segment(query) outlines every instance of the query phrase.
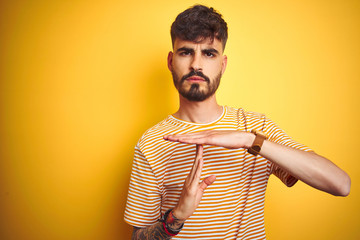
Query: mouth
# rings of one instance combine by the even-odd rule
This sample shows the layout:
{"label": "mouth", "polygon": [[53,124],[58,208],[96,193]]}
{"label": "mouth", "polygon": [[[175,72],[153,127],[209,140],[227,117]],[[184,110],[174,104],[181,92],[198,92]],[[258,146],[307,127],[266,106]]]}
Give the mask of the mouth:
{"label": "mouth", "polygon": [[191,71],[191,72],[187,74],[182,77],[180,82],[182,82],[186,81],[192,83],[198,83],[205,82],[209,83],[210,81],[210,79],[201,72],[199,72]]}
{"label": "mouth", "polygon": [[186,81],[193,82],[205,82],[207,81],[203,78],[198,76],[193,76],[186,78]]}

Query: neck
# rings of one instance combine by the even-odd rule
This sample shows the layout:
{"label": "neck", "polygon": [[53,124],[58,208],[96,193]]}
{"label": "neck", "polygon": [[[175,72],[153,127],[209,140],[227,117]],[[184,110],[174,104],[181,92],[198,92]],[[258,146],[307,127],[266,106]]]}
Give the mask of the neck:
{"label": "neck", "polygon": [[180,95],[180,106],[178,111],[173,115],[177,118],[187,121],[197,123],[209,123],[219,118],[223,112],[223,108],[217,103],[216,99],[215,94],[204,101],[198,102],[190,101],[186,99]]}

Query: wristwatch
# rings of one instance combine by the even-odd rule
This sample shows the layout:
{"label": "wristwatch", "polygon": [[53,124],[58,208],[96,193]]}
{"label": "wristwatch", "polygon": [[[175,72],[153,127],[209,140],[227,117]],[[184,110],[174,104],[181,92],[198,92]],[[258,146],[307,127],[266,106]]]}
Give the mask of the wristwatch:
{"label": "wristwatch", "polygon": [[255,156],[256,156],[260,153],[261,149],[263,143],[267,138],[266,134],[260,131],[252,129],[251,132],[251,133],[255,134],[255,139],[252,145],[248,150],[248,153],[253,154]]}

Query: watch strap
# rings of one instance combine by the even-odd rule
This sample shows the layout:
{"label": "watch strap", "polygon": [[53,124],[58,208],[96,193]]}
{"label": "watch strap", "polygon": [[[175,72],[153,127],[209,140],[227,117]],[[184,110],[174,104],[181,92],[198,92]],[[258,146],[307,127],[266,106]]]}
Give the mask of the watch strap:
{"label": "watch strap", "polygon": [[249,153],[255,156],[256,156],[260,153],[263,143],[267,138],[265,134],[263,132],[259,131],[253,129],[252,131],[251,129],[251,133],[255,134],[255,138],[253,143],[251,147],[248,150]]}

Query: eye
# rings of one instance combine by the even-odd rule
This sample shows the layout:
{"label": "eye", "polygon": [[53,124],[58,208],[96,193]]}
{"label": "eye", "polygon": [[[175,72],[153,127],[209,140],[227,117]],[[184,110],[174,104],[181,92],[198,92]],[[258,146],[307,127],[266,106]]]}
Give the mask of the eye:
{"label": "eye", "polygon": [[216,55],[211,52],[205,52],[205,56],[210,57],[216,57],[214,56]]}
{"label": "eye", "polygon": [[186,56],[191,55],[191,51],[183,51],[181,52],[180,53],[181,56]]}

